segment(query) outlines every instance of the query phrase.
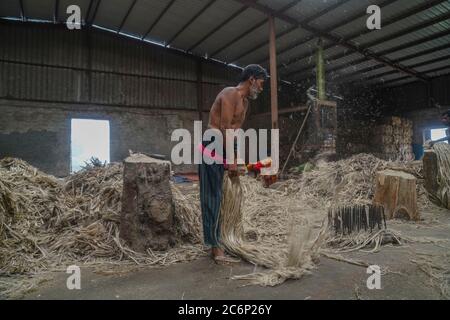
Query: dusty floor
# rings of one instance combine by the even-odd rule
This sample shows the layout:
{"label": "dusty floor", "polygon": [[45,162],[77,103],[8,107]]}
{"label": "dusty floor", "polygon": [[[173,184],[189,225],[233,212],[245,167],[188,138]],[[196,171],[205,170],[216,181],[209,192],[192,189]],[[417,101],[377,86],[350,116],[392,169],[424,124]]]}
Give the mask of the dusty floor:
{"label": "dusty floor", "polygon": [[[449,280],[450,260],[450,210],[439,209],[427,214],[424,221],[416,223],[395,221],[388,223],[388,227],[421,241],[397,247],[385,246],[380,252],[373,254],[358,252],[346,256],[380,266],[384,270],[381,276],[381,289],[369,290],[365,284],[370,275],[366,273],[366,268],[322,257],[317,269],[311,274],[299,280],[290,280],[277,287],[243,286],[245,283],[229,279],[230,275],[236,275],[252,272],[254,267],[244,262],[233,267],[218,266],[206,257],[188,263],[173,265],[163,269],[141,269],[107,275],[101,274],[90,268],[81,268],[81,290],[68,290],[66,286],[67,274],[63,272],[52,274],[52,280],[42,283],[38,289],[25,295],[24,299],[447,299],[446,286]],[[431,258],[432,264],[422,263]]]}

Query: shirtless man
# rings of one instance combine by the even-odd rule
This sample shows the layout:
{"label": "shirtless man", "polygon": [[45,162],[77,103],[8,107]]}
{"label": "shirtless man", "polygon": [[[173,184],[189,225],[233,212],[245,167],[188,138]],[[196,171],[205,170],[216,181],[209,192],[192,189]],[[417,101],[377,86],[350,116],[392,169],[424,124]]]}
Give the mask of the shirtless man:
{"label": "shirtless man", "polygon": [[[240,79],[240,83],[235,87],[228,87],[224,89],[219,93],[214,102],[210,111],[208,128],[220,130],[224,139],[224,146],[228,140],[233,145],[234,143],[232,135],[226,136],[226,129],[238,129],[242,127],[248,108],[248,99],[255,100],[263,90],[264,83],[267,78],[267,73],[260,65],[248,65],[242,72]],[[206,164],[203,160],[199,167],[200,195],[204,236],[204,240],[206,245],[211,247],[213,260],[217,263],[226,263],[235,262],[237,261],[225,255],[224,251],[220,245],[220,237],[219,218],[220,206],[222,195],[222,185],[225,167],[224,164],[212,163],[214,164]],[[236,161],[233,163],[227,163],[228,175],[238,175],[238,168]],[[211,141],[204,141],[202,146],[206,147]],[[223,152],[222,157],[226,159],[225,148]]]}

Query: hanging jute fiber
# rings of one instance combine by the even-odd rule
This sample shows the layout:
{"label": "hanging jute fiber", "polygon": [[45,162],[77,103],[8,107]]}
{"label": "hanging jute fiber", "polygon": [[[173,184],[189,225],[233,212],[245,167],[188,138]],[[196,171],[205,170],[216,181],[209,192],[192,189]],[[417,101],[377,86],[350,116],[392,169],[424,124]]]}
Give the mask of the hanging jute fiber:
{"label": "hanging jute fiber", "polygon": [[[238,176],[231,177],[225,174],[223,182],[223,193],[220,212],[221,243],[227,251],[242,258],[251,263],[268,268],[265,272],[254,273],[246,275],[235,276],[234,279],[246,280],[253,284],[257,284],[274,286],[282,283],[289,278],[298,279],[313,269],[318,261],[318,253],[320,246],[324,239],[324,232],[325,228],[323,227],[316,238],[312,240],[312,230],[309,224],[301,225],[296,225],[291,218],[291,226],[289,234],[288,244],[284,250],[278,250],[272,246],[266,246],[260,243],[252,244],[248,243],[244,237],[243,216],[242,206],[244,202],[244,193]],[[247,199],[247,202],[256,201],[256,199]]]}
{"label": "hanging jute fiber", "polygon": [[432,195],[432,196],[439,204],[448,209],[450,209],[450,145],[446,143],[438,143],[433,146],[433,150],[436,154],[437,158],[437,165],[438,169],[437,182],[438,188],[436,194]]}

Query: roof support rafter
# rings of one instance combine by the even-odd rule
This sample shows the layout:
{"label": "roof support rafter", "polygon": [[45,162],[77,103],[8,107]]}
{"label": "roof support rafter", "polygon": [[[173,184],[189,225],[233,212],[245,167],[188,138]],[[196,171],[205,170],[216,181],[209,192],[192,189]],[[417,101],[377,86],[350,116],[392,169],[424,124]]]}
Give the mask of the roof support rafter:
{"label": "roof support rafter", "polygon": [[347,41],[343,41],[338,37],[334,35],[327,33],[310,26],[303,24],[303,23],[284,14],[275,12],[273,9],[249,0],[235,0],[247,5],[268,15],[272,15],[291,24],[299,26],[307,31],[315,34],[319,37],[329,40],[346,48],[350,50],[359,52],[368,58],[372,59],[391,67],[411,76],[419,79],[422,81],[427,81],[428,79],[414,70],[408,68],[398,64],[393,63],[390,59],[380,56],[369,50],[362,50],[357,46]]}
{"label": "roof support rafter", "polygon": [[54,12],[53,19],[54,24],[58,23],[59,17],[58,19],[59,11],[59,2],[60,2],[59,0],[55,0],[54,8]]}
{"label": "roof support rafter", "polygon": [[[357,13],[354,15],[350,16],[342,21],[340,21],[324,30],[324,32],[328,32],[327,33],[344,26],[351,22],[367,15],[365,11],[361,13]],[[306,43],[316,37],[312,34],[300,40],[279,51],[279,55],[280,55]],[[384,7],[399,0],[386,0],[379,4],[380,8]],[[261,64],[265,63],[268,59],[266,56],[265,58],[257,62],[257,63]],[[279,62],[279,66],[283,65],[285,63]]]}
{"label": "roof support rafter", "polygon": [[[436,58],[431,60],[418,63],[408,66],[411,68],[417,68],[433,64],[439,62],[445,61],[449,61],[450,59],[450,54],[448,54],[448,55]],[[389,71],[377,74],[364,77],[364,76],[358,78],[357,80],[353,79],[349,81],[343,82],[346,83],[351,83],[356,81],[365,80],[371,80],[376,78],[383,77],[389,75],[396,74],[397,72],[396,70],[392,70],[390,71]],[[441,70],[444,67],[440,67]],[[425,71],[426,74],[429,71]]]}
{"label": "roof support rafter", "polygon": [[[340,0],[333,5],[329,7],[322,10],[311,17],[310,17],[303,22],[307,24],[316,19],[330,12],[346,2],[351,1],[349,0]],[[265,46],[269,45],[269,41],[265,40],[251,48],[245,52],[234,58],[230,59],[230,61],[236,61],[261,48]],[[276,35],[277,39],[278,39],[298,29],[298,27],[294,25],[280,33],[281,34]],[[283,8],[283,12],[288,10],[288,8]],[[264,62],[267,61],[267,57],[264,61]],[[278,53],[279,54],[282,52]]]}
{"label": "roof support rafter", "polygon": [[21,18],[23,22],[26,21],[25,11],[24,9],[23,0],[19,0],[19,4],[20,10]]}
{"label": "roof support rafter", "polygon": [[[405,30],[387,36],[367,44],[362,47],[363,49],[371,47],[376,46],[390,40],[401,37],[409,33],[415,32],[421,29],[426,28],[446,20],[450,18],[450,12],[441,15],[436,17],[432,19],[421,23]],[[377,55],[384,56],[393,52],[398,51],[445,36],[449,34],[450,30],[445,30],[431,36],[416,40],[410,42],[399,46],[377,52]],[[335,61],[348,56],[348,53],[341,53],[328,58],[329,61]],[[310,67],[307,67],[287,73],[285,76],[288,77],[294,74],[302,72],[310,69]],[[330,69],[326,72],[336,71],[347,68],[349,65],[342,65]],[[368,60],[365,56],[363,58],[353,61],[352,64],[358,64]],[[309,77],[307,76],[300,78],[299,80]]]}
{"label": "roof support rafter", "polygon": [[153,23],[151,25],[146,32],[141,38],[141,40],[144,40],[150,33],[157,24],[163,17],[166,13],[172,6],[175,2],[177,0],[171,0],[164,8],[160,13]]}
{"label": "roof support rafter", "polygon": [[[390,80],[384,81],[381,83],[379,84],[384,85],[408,79],[410,79],[411,78],[407,76],[403,76],[405,77],[395,78]],[[439,71],[444,70],[450,69],[450,67],[437,67],[439,68],[435,68],[428,70],[427,70],[422,73],[427,74]],[[445,75],[444,73],[442,76]]]}
{"label": "roof support rafter", "polygon": [[[92,25],[94,22],[101,2],[101,0],[92,0],[90,4],[86,18],[86,22],[88,26],[92,26]],[[91,15],[91,9],[94,8],[94,10]]]}
{"label": "roof support rafter", "polygon": [[197,47],[207,39],[222,28],[231,21],[247,10],[249,8],[246,6],[242,6],[224,21],[214,28],[208,33],[194,44],[188,49],[187,50],[188,52],[191,51]]}
{"label": "roof support rafter", "polygon": [[[450,49],[450,43],[449,43],[437,47],[425,50],[394,60],[396,62],[400,62],[405,61],[423,56],[435,52],[447,49]],[[349,73],[345,74],[341,76],[338,76],[338,79],[344,79],[352,77],[357,74],[362,74],[376,70],[381,68],[385,66],[383,65],[378,64],[378,65],[373,66],[362,69]],[[408,66],[411,67],[417,67],[422,65],[423,64],[434,63],[436,59],[435,59],[423,62],[418,65]],[[439,59],[438,62],[439,61],[444,58],[436,58]],[[450,61],[450,56],[448,56],[448,57]]]}
{"label": "roof support rafter", "polygon": [[[378,52],[379,55],[386,55],[402,50],[406,49],[428,42],[438,39],[442,37],[450,35],[450,30],[446,30],[435,34],[429,37],[426,37],[406,43],[405,44],[388,49]],[[336,71],[350,67],[348,64],[342,64],[334,67],[328,68],[327,72],[331,72]],[[352,61],[352,64],[355,65],[368,61],[365,57]],[[308,66],[301,69],[300,68],[292,73],[300,73],[308,71],[312,67]],[[404,60],[412,59],[416,53],[409,56],[406,56]],[[301,80],[307,78],[307,77],[302,77],[296,80]],[[433,47],[428,53],[434,52]],[[380,65],[381,68],[385,65]],[[393,60],[397,62],[399,61]]]}
{"label": "roof support rafter", "polygon": [[[234,38],[212,53],[211,56],[215,56],[224,50],[243,38],[250,33],[254,31],[263,25],[267,23],[267,19],[265,18],[255,25],[251,27],[241,34]],[[303,0],[296,0],[289,3],[285,6],[283,7],[279,10],[276,12],[283,12],[293,7],[302,1]],[[250,7],[249,6],[245,4],[244,5],[248,8]]]}
{"label": "roof support rafter", "polygon": [[121,23],[117,32],[118,33],[120,33],[122,31],[124,24],[125,26],[126,21],[128,18],[131,12],[135,6],[137,1],[138,0],[133,0],[132,4],[131,4],[126,13]]}
{"label": "roof support rafter", "polygon": [[[394,16],[387,20],[382,22],[384,27],[390,25],[408,17],[435,6],[444,1],[440,0],[435,0],[433,1],[429,1],[419,5],[407,11]],[[405,30],[401,30],[395,33],[374,41],[368,44],[364,45],[364,48],[368,48],[382,43],[403,35],[407,33],[413,32],[422,28],[429,26],[429,23],[436,24],[429,20]],[[359,37],[368,33],[372,31],[366,29],[363,31],[359,30],[348,36],[341,41],[350,41],[355,38]],[[287,66],[297,62],[308,57],[310,54],[305,54],[295,58],[284,64]],[[347,51],[346,53],[333,56],[328,59],[330,60],[336,60],[348,55]],[[326,50],[332,48],[335,44],[328,46],[324,49]],[[297,73],[295,71],[291,73]],[[285,75],[289,76],[290,74]]]}
{"label": "roof support rafter", "polygon": [[177,31],[173,37],[166,43],[166,47],[170,45],[181,33],[185,30],[199,17],[210,7],[217,1],[215,0],[211,0],[198,12],[181,28],[180,28],[178,32]]}

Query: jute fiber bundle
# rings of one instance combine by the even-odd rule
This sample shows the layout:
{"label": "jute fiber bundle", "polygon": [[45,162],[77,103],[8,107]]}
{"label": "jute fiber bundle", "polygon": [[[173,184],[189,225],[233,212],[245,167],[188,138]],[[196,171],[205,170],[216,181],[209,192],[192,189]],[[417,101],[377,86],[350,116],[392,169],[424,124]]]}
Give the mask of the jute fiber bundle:
{"label": "jute fiber bundle", "polygon": [[440,204],[450,210],[450,145],[446,143],[438,143],[433,146],[433,149],[436,154],[438,162],[438,172],[437,183],[439,187],[436,195],[431,195],[438,200]]}
{"label": "jute fiber bundle", "polygon": [[223,192],[220,211],[220,219],[221,241],[226,250],[252,263],[269,268],[277,267],[281,262],[281,258],[280,253],[275,251],[269,247],[258,246],[247,243],[244,239],[244,233],[242,207],[244,196],[239,177],[230,177],[226,173],[223,180]]}
{"label": "jute fiber bundle", "polygon": [[204,254],[200,237],[200,212],[196,200],[184,195],[177,186],[172,184],[172,191],[175,202],[175,215],[179,244],[170,250],[163,252],[154,252],[150,250],[145,254],[136,253],[125,245],[119,236],[120,209],[122,190],[122,179],[123,165],[115,164],[83,170],[64,179],[59,179],[43,173],[20,159],[6,158],[0,161],[0,274],[22,274],[27,275],[53,270],[73,262],[80,262],[86,264],[129,265],[165,266],[175,262],[188,261]]}
{"label": "jute fiber bundle", "polygon": [[[270,269],[263,272],[254,273],[246,275],[234,276],[233,279],[247,280],[251,284],[256,284],[274,286],[282,283],[289,278],[298,279],[313,269],[318,261],[318,253],[320,248],[320,244],[324,242],[324,232],[325,228],[323,227],[316,238],[312,240],[312,228],[308,225],[297,225],[291,223],[288,242],[288,250],[278,250],[273,246],[266,246],[259,244],[251,244],[246,241],[244,235],[243,218],[243,214],[242,206],[244,202],[244,194],[239,177],[229,177],[226,173],[223,182],[223,193],[221,205],[220,218],[221,242],[227,251],[240,257],[253,264]],[[257,199],[247,199],[250,202]],[[270,225],[266,227],[270,230]],[[290,227],[285,226],[286,230]]]}

